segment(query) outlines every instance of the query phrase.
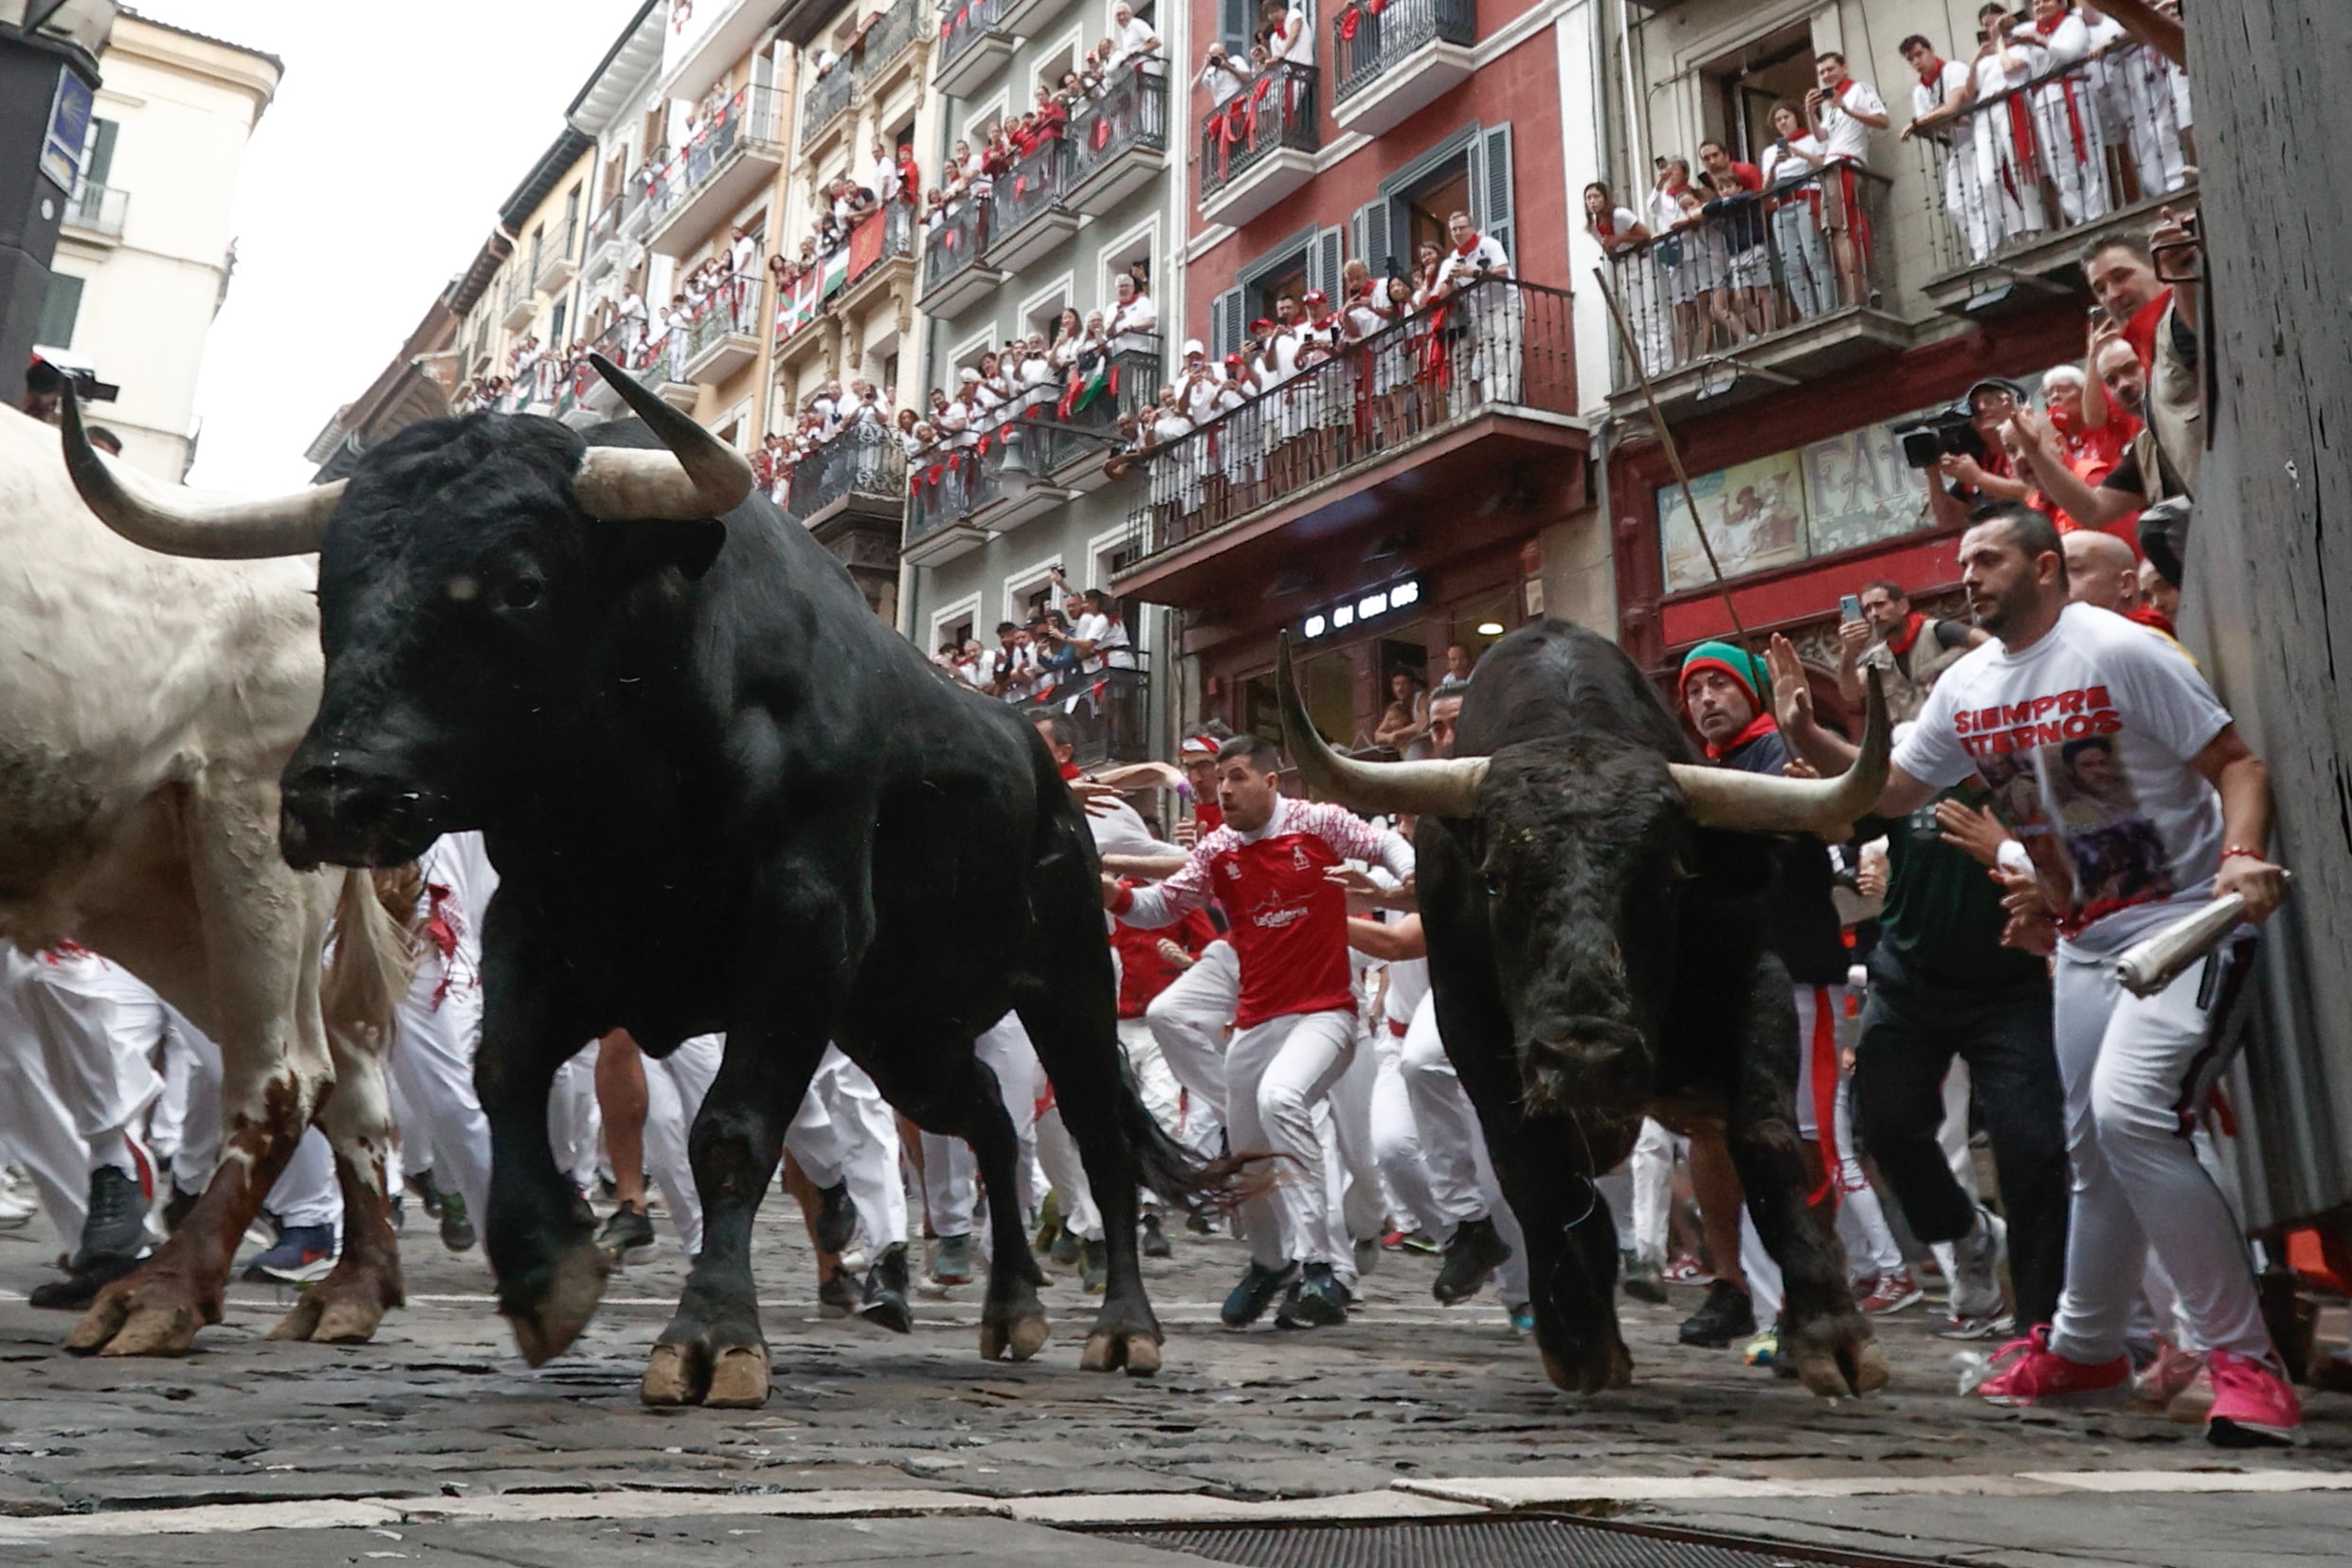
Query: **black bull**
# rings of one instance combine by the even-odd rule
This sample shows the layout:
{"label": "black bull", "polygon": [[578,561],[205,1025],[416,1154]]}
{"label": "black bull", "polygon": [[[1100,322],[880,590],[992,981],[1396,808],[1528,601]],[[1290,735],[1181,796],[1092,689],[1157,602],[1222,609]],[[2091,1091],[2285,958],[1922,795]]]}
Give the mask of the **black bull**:
{"label": "black bull", "polygon": [[1758,896],[1770,874],[1766,841],[1749,829],[1849,823],[1884,780],[1886,721],[1874,683],[1863,761],[1849,779],[1828,783],[1756,779],[1695,766],[1677,724],[1616,644],[1566,622],[1547,620],[1507,636],[1483,658],[1459,713],[1454,760],[1369,766],[1335,756],[1314,731],[1282,653],[1279,686],[1300,774],[1316,793],[1370,811],[1417,811],[1418,886],[1437,1015],[1447,1053],[1478,1113],[1495,1170],[1525,1234],[1538,1342],[1547,1377],[1563,1389],[1587,1393],[1630,1382],[1632,1367],[1613,1305],[1619,1262],[1615,1226],[1593,1180],[1625,1160],[1645,1113],[1674,1128],[1725,1134],[1760,1236],[1786,1278],[1781,1344],[1817,1394],[1866,1393],[1886,1381],[1885,1358],[1849,1295],[1844,1259],[1799,1135],[1794,1098],[1799,1058],[1791,980],[1764,943]]}
{"label": "black bull", "polygon": [[502,881],[483,922],[485,1016],[476,1074],[495,1156],[485,1238],[502,1309],[534,1365],[570,1345],[594,1310],[607,1268],[552,1155],[546,1116],[553,1073],[588,1042],[619,1027],[659,1057],[691,1036],[725,1031],[725,1060],[690,1133],[690,1162],[706,1215],[705,1244],[644,1374],[647,1401],[755,1405],[770,1387],[751,1269],[753,1217],[827,1041],[837,1042],[916,1124],[971,1144],[988,1195],[994,1245],[980,1330],[984,1356],[1032,1356],[1048,1334],[1015,1182],[1017,1134],[973,1038],[1009,1011],[1019,1014],[1048,1072],[1106,1223],[1108,1289],[1081,1359],[1090,1369],[1157,1370],[1162,1336],[1139,1276],[1135,1218],[1139,1180],[1176,1200],[1231,1197],[1233,1166],[1202,1167],[1156,1127],[1124,1070],[1093,840],[1083,812],[1026,719],[953,684],[870,613],[841,565],[752,489],[743,460],[608,366],[600,366],[642,418],[577,434],[545,418],[484,415],[416,424],[365,453],[344,487],[209,510],[84,464],[109,523],[144,543],[183,553],[265,554],[317,549],[325,676],[321,709],[283,776],[282,847],[293,863],[398,864],[445,832],[479,827]]}

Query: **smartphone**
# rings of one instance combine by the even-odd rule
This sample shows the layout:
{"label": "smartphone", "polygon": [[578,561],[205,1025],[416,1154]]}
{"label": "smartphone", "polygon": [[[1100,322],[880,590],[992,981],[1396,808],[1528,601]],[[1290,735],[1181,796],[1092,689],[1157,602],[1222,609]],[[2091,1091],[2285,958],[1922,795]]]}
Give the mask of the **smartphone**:
{"label": "smartphone", "polygon": [[1845,594],[1840,601],[1841,621],[1850,622],[1863,620],[1862,606],[1858,596],[1854,594]]}
{"label": "smartphone", "polygon": [[2090,320],[2095,323],[2105,320],[2107,316],[2107,311],[2103,305],[2095,304],[2089,307],[2087,314]]}

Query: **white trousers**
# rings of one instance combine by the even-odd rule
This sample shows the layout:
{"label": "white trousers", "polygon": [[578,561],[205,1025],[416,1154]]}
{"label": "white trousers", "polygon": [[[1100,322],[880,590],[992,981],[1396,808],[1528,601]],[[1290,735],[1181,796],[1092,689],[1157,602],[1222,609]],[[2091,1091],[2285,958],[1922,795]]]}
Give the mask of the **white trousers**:
{"label": "white trousers", "polygon": [[896,1116],[868,1074],[830,1045],[787,1136],[786,1148],[818,1187],[847,1184],[871,1255],[908,1238],[909,1213],[900,1167],[901,1146]]}
{"label": "white trousers", "polygon": [[[2004,239],[2047,229],[2048,223],[2039,187],[2040,171],[2032,160],[2019,158],[2005,100],[2003,104],[1972,114],[1974,185],[1988,219],[1998,213],[1998,233]],[[1969,155],[1965,148],[1956,152],[1956,156]]]}
{"label": "white trousers", "polygon": [[125,1139],[137,1133],[164,1086],[152,1061],[165,1036],[166,1007],[154,992],[118,965],[89,953],[29,960],[20,1006],[38,1037],[50,1082],[72,1117],[75,1130],[87,1145],[85,1175],[108,1164],[136,1176],[136,1166]]}
{"label": "white trousers", "polygon": [[701,1251],[703,1210],[691,1166],[689,1144],[690,1130],[724,1058],[725,1036],[715,1034],[690,1037],[663,1059],[644,1054],[644,1072],[647,1095],[642,1144],[649,1174],[660,1183],[685,1253],[690,1258]]}
{"label": "white trousers", "polygon": [[1358,1020],[1353,1008],[1278,1017],[1235,1034],[1226,1056],[1228,1126],[1236,1151],[1266,1150],[1279,1156],[1274,1195],[1254,1199],[1240,1211],[1254,1258],[1262,1266],[1276,1270],[1289,1261],[1352,1266],[1351,1253],[1333,1221],[1327,1182],[1325,1153],[1315,1113],[1354,1060]]}
{"label": "white trousers", "polygon": [[[1049,1083],[1018,1015],[1009,1013],[975,1038],[974,1051],[995,1076],[1019,1143],[1016,1163],[1020,1205],[1024,1216],[1037,1212],[1039,1165],[1046,1182],[1058,1194],[1062,1218],[1074,1234],[1090,1240],[1103,1237],[1102,1223],[1075,1146],[1056,1107],[1040,1117],[1037,1107]],[[925,1197],[933,1229],[943,1238],[971,1234],[977,1200],[976,1160],[963,1141],[924,1134]]]}
{"label": "white trousers", "polygon": [[1199,1152],[1214,1152],[1222,1130],[1227,1103],[1225,1030],[1233,1018],[1239,993],[1239,958],[1230,943],[1220,940],[1204,948],[1199,960],[1148,1005],[1145,1020],[1167,1069],[1185,1094],[1185,1144]]}
{"label": "white trousers", "polygon": [[2034,91],[2034,117],[2041,158],[2056,190],[2067,225],[2072,225],[2103,217],[2113,206],[2107,176],[2104,139],[2095,92],[2087,78],[2071,77]]}
{"label": "white trousers", "polygon": [[86,1217],[90,1148],[77,1129],[75,1116],[50,1079],[41,1037],[27,1009],[34,966],[42,962],[0,942],[0,1131],[32,1181],[43,1209],[57,1230],[66,1253],[78,1249]]}
{"label": "white trousers", "polygon": [[549,1110],[550,1138],[555,1162],[576,1190],[584,1194],[594,1190],[600,1159],[601,1113],[595,1091],[594,1075],[600,1043],[592,1040],[559,1068],[551,1086]]}
{"label": "white trousers", "polygon": [[1673,1172],[1678,1152],[1687,1158],[1687,1140],[1678,1139],[1653,1119],[1645,1118],[1628,1162],[1631,1191],[1632,1249],[1640,1260],[1662,1268],[1667,1260]]}
{"label": "white trousers", "polygon": [[1432,1238],[1445,1235],[1460,1217],[1445,1214],[1438,1205],[1409,1090],[1402,1066],[1403,1040],[1393,1034],[1384,1017],[1372,1040],[1378,1066],[1369,1110],[1376,1161],[1389,1192],[1402,1207],[1403,1218]]}
{"label": "white trousers", "polygon": [[2061,944],[2054,970],[2054,1035],[2066,1103],[2068,1144],[2073,1175],[2065,1283],[2052,1334],[2052,1348],[2078,1362],[2104,1362],[2123,1353],[2145,1256],[2151,1246],[2176,1295],[2183,1333],[2203,1347],[2265,1358],[2272,1354],[2241,1231],[2219,1188],[2199,1163],[2189,1135],[2196,1108],[2218,1064],[2208,1045],[2208,1014],[2198,1003],[2203,967],[2195,966],[2150,999],[2132,997],[2113,978],[2112,964]]}
{"label": "white trousers", "polygon": [[[477,1221],[487,1212],[491,1167],[489,1128],[474,1087],[474,1064],[480,1039],[481,998],[479,987],[453,985],[435,1002],[447,972],[438,950],[428,950],[396,1013],[394,1040],[385,1063],[389,1081],[405,1103],[403,1160],[410,1169],[433,1168],[441,1189],[457,1191]],[[413,1138],[421,1147],[411,1148],[406,1140]]]}
{"label": "white trousers", "polygon": [[1482,1216],[1490,1218],[1512,1254],[1496,1272],[1497,1289],[1505,1303],[1523,1306],[1529,1298],[1527,1280],[1527,1249],[1520,1227],[1494,1173],[1479,1119],[1444,1049],[1432,996],[1423,996],[1408,1027],[1400,1064],[1413,1104],[1433,1195],[1454,1224]]}

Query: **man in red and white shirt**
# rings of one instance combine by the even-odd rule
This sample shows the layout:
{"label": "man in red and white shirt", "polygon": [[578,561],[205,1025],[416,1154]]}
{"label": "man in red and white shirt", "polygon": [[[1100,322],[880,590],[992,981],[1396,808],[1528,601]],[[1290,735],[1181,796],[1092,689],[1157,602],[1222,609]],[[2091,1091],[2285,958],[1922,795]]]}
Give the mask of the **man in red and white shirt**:
{"label": "man in red and white shirt", "polygon": [[1399,835],[1376,828],[1342,807],[1283,798],[1279,757],[1272,743],[1245,734],[1220,748],[1217,777],[1224,824],[1197,842],[1183,868],[1156,887],[1130,888],[1104,877],[1104,905],[1128,925],[1163,927],[1217,897],[1229,911],[1240,986],[1226,1067],[1229,1140],[1237,1149],[1269,1149],[1284,1157],[1276,1196],[1253,1200],[1242,1212],[1254,1260],[1221,1313],[1229,1327],[1248,1325],[1287,1287],[1277,1322],[1288,1327],[1315,1327],[1346,1321],[1346,1295],[1334,1268],[1351,1260],[1348,1242],[1331,1222],[1315,1110],[1349,1067],[1360,1037],[1344,892],[1325,874],[1348,858],[1378,865],[1402,880],[1414,870],[1413,851]]}

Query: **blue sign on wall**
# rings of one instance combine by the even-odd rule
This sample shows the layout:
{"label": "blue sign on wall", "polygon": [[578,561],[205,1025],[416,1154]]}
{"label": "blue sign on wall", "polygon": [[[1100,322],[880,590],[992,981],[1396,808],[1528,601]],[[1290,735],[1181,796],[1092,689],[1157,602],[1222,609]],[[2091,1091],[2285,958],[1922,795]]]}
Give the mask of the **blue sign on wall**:
{"label": "blue sign on wall", "polygon": [[64,193],[70,194],[79,177],[82,152],[88,141],[94,111],[94,89],[68,66],[62,65],[40,158],[40,171]]}

